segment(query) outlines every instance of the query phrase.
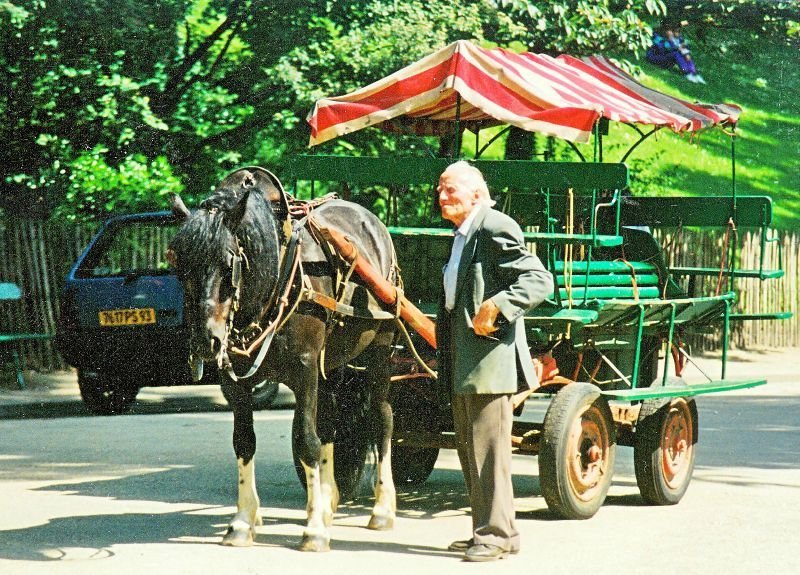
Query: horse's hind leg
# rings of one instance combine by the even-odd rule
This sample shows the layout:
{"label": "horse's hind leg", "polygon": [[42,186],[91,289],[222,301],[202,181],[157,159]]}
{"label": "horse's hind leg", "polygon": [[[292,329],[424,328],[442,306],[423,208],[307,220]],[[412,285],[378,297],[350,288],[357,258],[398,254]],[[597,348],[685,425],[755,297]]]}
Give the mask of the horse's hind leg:
{"label": "horse's hind leg", "polygon": [[370,362],[370,383],[373,387],[371,409],[372,413],[373,431],[375,435],[375,442],[378,447],[378,471],[374,488],[375,502],[370,520],[367,528],[378,530],[388,530],[393,528],[396,515],[396,491],[393,480],[391,466],[391,450],[393,427],[393,418],[392,409],[388,399],[388,395],[390,383],[389,348],[377,348],[377,361]]}
{"label": "horse's hind leg", "polygon": [[255,463],[256,437],[254,432],[252,403],[250,390],[240,384],[234,383],[230,387],[230,396],[234,417],[234,426],[233,443],[238,465],[238,489],[237,512],[231,521],[222,540],[222,545],[233,546],[248,546],[253,544],[255,533],[255,527],[263,523],[258,512],[260,504],[255,482]]}

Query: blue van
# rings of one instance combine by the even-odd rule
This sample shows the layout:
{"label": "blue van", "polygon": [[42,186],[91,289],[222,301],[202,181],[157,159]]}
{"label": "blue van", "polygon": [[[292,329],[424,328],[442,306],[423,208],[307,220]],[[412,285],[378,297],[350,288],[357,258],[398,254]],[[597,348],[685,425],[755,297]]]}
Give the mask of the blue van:
{"label": "blue van", "polygon": [[[166,260],[165,251],[180,222],[168,211],[116,216],[108,220],[86,248],[67,276],[62,297],[56,344],[65,361],[76,368],[81,395],[89,410],[97,414],[119,414],[129,410],[140,388],[147,386],[193,385],[188,364],[188,338],[183,319],[183,289]],[[264,381],[254,387],[254,407],[260,410],[270,406],[278,393],[278,383]],[[207,369],[200,384],[218,384],[222,381],[216,369]]]}

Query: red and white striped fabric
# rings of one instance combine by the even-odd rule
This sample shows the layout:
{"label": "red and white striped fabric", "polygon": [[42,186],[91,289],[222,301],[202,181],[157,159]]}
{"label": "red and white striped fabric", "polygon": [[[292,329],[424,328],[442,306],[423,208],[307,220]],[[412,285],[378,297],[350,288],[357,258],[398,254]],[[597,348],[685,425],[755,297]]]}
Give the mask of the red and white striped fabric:
{"label": "red and white striped fabric", "polygon": [[316,145],[339,136],[391,120],[419,133],[441,134],[443,123],[455,121],[457,113],[467,127],[501,123],[576,142],[589,141],[596,121],[602,117],[615,121],[668,127],[676,132],[693,131],[719,124],[735,124],[741,111],[733,105],[708,106],[690,103],[645,87],[601,56],[579,59],[564,55],[557,57],[528,53],[519,54],[503,49],[482,49],[467,41],[458,41],[376,82],[349,94],[318,100],[307,120],[311,127],[310,146]]}

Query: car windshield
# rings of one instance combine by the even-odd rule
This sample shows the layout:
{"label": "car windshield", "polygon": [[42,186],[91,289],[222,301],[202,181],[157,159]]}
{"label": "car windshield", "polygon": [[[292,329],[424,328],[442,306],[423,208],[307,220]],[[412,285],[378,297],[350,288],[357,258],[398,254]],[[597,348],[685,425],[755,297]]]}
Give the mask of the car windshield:
{"label": "car windshield", "polygon": [[177,225],[161,221],[129,221],[107,228],[104,234],[81,264],[77,271],[77,277],[98,277],[121,276],[156,275],[172,273],[165,256],[168,245],[177,230]]}

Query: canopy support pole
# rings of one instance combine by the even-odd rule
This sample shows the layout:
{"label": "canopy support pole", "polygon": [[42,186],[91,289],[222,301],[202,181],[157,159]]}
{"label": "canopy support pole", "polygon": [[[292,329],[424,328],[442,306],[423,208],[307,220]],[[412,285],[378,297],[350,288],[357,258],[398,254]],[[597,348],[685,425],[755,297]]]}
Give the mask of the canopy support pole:
{"label": "canopy support pole", "polygon": [[459,93],[457,93],[456,104],[455,132],[455,140],[454,149],[455,159],[460,158],[461,156],[461,97]]}
{"label": "canopy support pole", "polygon": [[634,150],[649,137],[661,129],[661,126],[656,126],[651,129],[651,131],[644,133],[640,130],[634,125],[627,123],[624,124],[630,127],[637,132],[640,136],[639,140],[634,143],[627,151],[620,160],[620,163],[624,163]]}
{"label": "canopy support pole", "polygon": [[[731,181],[732,203],[732,217],[733,225],[736,226],[737,216],[736,174],[735,147],[736,134],[735,135],[735,126],[733,127],[731,138]],[[729,266],[732,270],[736,268],[736,247],[737,241],[732,241],[730,247],[729,259],[730,264]],[[734,273],[731,273],[729,279],[729,291],[733,291],[735,282]]]}

